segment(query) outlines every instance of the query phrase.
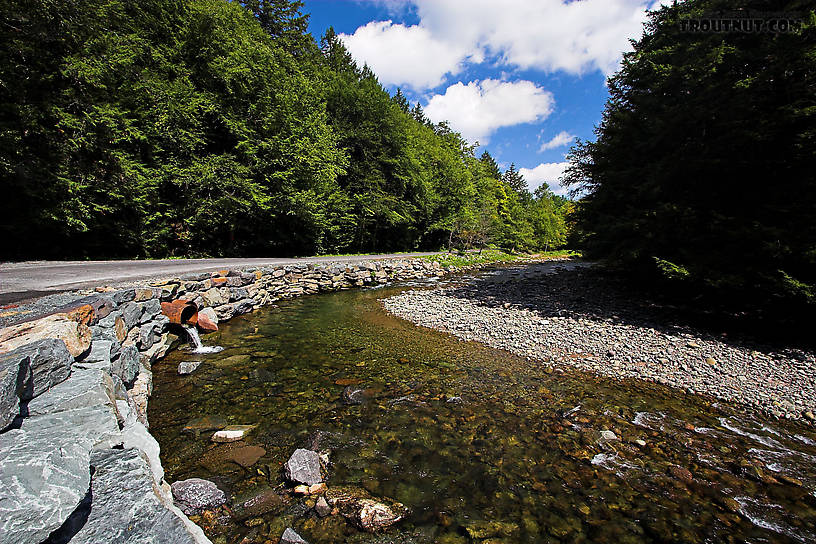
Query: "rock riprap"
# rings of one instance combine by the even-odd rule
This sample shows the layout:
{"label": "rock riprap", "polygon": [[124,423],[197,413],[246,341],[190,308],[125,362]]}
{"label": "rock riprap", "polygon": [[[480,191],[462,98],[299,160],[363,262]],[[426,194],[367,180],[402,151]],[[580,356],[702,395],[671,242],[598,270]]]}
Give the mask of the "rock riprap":
{"label": "rock riprap", "polygon": [[[54,542],[192,543],[207,544],[210,540],[178,510],[163,477],[158,444],[147,430],[147,403],[152,390],[152,364],[167,352],[175,338],[168,329],[169,319],[161,314],[161,301],[192,300],[199,308],[200,328],[206,332],[218,330],[218,323],[283,298],[438,275],[450,270],[418,258],[351,264],[290,265],[254,270],[191,274],[126,289],[98,288],[96,292],[66,293],[50,296],[0,318],[0,380],[0,526],[0,544],[43,544],[53,532]],[[318,495],[325,492],[319,454],[297,452],[287,467],[287,475]],[[226,426],[226,422],[213,420],[192,422],[187,431],[217,430],[213,442],[241,441],[253,426]],[[359,505],[359,524],[377,528],[389,515],[374,502]],[[246,468],[255,465],[267,452],[256,445],[235,448],[231,460]],[[216,489],[207,505],[223,504],[224,494]],[[263,502],[265,509],[286,501],[289,497]],[[320,496],[321,515],[327,515],[328,502]],[[192,364],[179,372],[194,371]]]}
{"label": "rock riprap", "polygon": [[318,484],[323,481],[323,477],[321,469],[321,461],[318,453],[310,450],[302,449],[297,449],[286,463],[284,467],[286,478],[292,482],[309,486]]}
{"label": "rock riprap", "polygon": [[173,497],[176,504],[186,515],[195,515],[207,510],[216,508],[226,503],[226,494],[221,490],[212,482],[198,478],[191,478],[186,480],[174,482],[171,486]]}

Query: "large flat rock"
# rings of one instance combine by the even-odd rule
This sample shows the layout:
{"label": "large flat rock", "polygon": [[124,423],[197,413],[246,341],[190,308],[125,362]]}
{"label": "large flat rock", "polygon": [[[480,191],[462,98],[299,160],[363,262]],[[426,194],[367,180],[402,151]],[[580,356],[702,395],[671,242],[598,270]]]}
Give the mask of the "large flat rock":
{"label": "large flat rock", "polygon": [[0,429],[7,428],[20,413],[20,403],[39,395],[68,378],[70,374],[73,358],[61,340],[48,339],[34,342],[0,355]]}
{"label": "large flat rock", "polygon": [[106,406],[115,411],[115,400],[113,392],[113,382],[110,376],[101,370],[91,369],[77,369],[72,374],[69,379],[55,386],[45,393],[33,399],[28,405],[29,416],[36,416],[65,411],[98,406]]}
{"label": "large flat rock", "polygon": [[12,430],[0,435],[0,544],[40,544],[65,521],[88,491],[90,480],[90,452],[95,446],[109,448],[120,439],[115,411],[109,405],[97,405],[24,419],[21,429]]}
{"label": "large flat rock", "polygon": [[133,448],[124,450],[114,449],[94,452],[90,459],[94,470],[91,491],[92,499],[90,512],[86,522],[71,540],[72,544],[95,544],[106,543],[129,544],[194,544],[197,540],[180,517],[167,507],[155,483],[145,456],[140,450]]}
{"label": "large flat rock", "polygon": [[92,334],[90,329],[86,324],[76,321],[66,314],[56,314],[38,320],[19,324],[0,329],[0,353],[7,352],[39,340],[48,339],[61,339],[73,357],[77,357],[87,351],[90,346]]}

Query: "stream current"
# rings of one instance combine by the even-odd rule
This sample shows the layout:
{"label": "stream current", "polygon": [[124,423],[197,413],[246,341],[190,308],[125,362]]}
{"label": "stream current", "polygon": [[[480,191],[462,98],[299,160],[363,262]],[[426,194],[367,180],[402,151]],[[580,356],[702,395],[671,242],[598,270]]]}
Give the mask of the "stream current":
{"label": "stream current", "polygon": [[[417,326],[387,314],[378,301],[406,289],[434,285],[427,282],[290,299],[222,324],[219,332],[204,336],[204,344],[223,346],[220,353],[196,354],[179,348],[154,365],[154,389],[149,408],[151,431],[161,445],[161,455],[168,482],[194,477],[210,479],[229,495],[229,506],[195,518],[215,543],[276,543],[285,527],[292,527],[310,543],[629,542],[816,542],[816,432],[804,424],[776,421],[739,407],[654,384],[631,380],[613,380],[574,370],[553,371],[543,364]],[[281,467],[297,447],[331,449],[328,486],[356,486],[377,497],[399,501],[411,509],[407,519],[377,535],[361,532],[338,515],[318,517],[312,509],[314,499],[289,496]],[[208,424],[256,425],[243,442],[214,445]],[[203,362],[192,375],[179,376],[175,370],[181,361]],[[344,388],[359,392],[343,400]],[[444,281],[468,281],[467,276]]]}

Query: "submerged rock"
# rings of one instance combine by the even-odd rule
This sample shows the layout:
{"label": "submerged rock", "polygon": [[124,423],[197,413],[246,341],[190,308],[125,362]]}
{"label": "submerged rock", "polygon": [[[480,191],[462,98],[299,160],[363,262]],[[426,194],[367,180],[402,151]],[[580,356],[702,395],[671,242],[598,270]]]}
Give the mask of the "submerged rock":
{"label": "submerged rock", "polygon": [[198,478],[191,478],[186,480],[174,482],[171,486],[172,494],[176,504],[186,515],[193,515],[201,513],[202,511],[216,508],[226,503],[226,494],[221,490],[212,482]]}
{"label": "submerged rock", "polygon": [[316,513],[321,517],[325,517],[331,514],[332,509],[329,505],[324,496],[320,496],[317,500],[314,508]]}
{"label": "submerged rock", "polygon": [[353,524],[364,531],[375,532],[386,528],[404,519],[409,510],[401,503],[384,499],[375,499],[364,489],[342,486],[329,488],[326,494],[327,503],[332,506],[338,508],[340,514]]}
{"label": "submerged rock", "polygon": [[227,427],[227,420],[220,416],[203,416],[205,417],[195,418],[189,421],[182,429],[185,432],[190,432],[195,433],[209,431],[219,430]]}
{"label": "submerged rock", "polygon": [[245,435],[256,427],[253,425],[230,425],[216,432],[211,438],[213,442],[222,443],[226,443],[238,441],[243,439]]}
{"label": "submerged rock", "polygon": [[196,370],[202,364],[201,361],[184,361],[179,364],[177,371],[179,375],[186,375],[190,374]]}
{"label": "submerged rock", "polygon": [[236,504],[233,509],[236,518],[242,520],[261,516],[265,514],[278,512],[284,508],[292,499],[285,495],[281,495],[277,490],[267,487],[245,498],[237,499],[234,501]]}
{"label": "submerged rock", "polygon": [[467,535],[475,539],[484,539],[494,537],[511,537],[517,534],[519,530],[519,526],[513,523],[496,521],[476,521],[468,524],[465,528]]}
{"label": "submerged rock", "polygon": [[602,444],[613,441],[617,441],[618,439],[614,432],[607,430],[602,430],[599,437],[598,442]]}
{"label": "submerged rock", "polygon": [[291,528],[287,528],[282,535],[280,539],[280,544],[308,544],[308,542],[301,537]]}
{"label": "submerged rock", "polygon": [[321,465],[319,453],[309,450],[297,448],[285,465],[285,472],[287,479],[293,482],[311,486],[312,485],[321,483],[323,479],[321,471]]}
{"label": "submerged rock", "polygon": [[229,459],[246,468],[250,467],[257,463],[260,458],[267,454],[266,450],[258,446],[251,445],[247,446],[242,446],[231,451]]}
{"label": "submerged rock", "polygon": [[357,387],[353,385],[348,385],[350,386],[345,387],[342,393],[342,400],[344,404],[351,405],[359,405],[365,403],[365,391],[363,388]]}

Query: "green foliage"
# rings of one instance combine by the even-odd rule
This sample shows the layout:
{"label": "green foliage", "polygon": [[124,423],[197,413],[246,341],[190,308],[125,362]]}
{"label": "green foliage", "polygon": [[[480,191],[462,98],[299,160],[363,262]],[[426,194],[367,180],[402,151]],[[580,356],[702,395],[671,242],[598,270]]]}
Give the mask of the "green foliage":
{"label": "green foliage", "polygon": [[482,264],[508,262],[512,262],[523,257],[521,255],[507,253],[499,250],[492,250],[488,249],[480,252],[448,253],[423,257],[423,259],[432,262],[437,262],[444,266],[462,267],[471,266],[478,264]]}
{"label": "green foliage", "polygon": [[308,17],[301,12],[303,2],[287,0],[96,0],[61,2],[50,0],[8,0],[1,7],[3,48],[0,54],[0,177],[7,193],[2,205],[3,258],[84,257],[143,257],[349,253],[494,245],[514,250],[548,249],[565,242],[564,207],[547,191],[531,195],[514,166],[503,175],[489,153],[477,160],[473,148],[445,123],[433,125],[417,103],[412,109],[401,91],[390,97],[367,66],[358,67],[331,28],[317,45],[307,31]]}
{"label": "green foliage", "polygon": [[[798,33],[692,33],[680,31],[680,19],[734,8],[727,0],[690,0],[663,7],[650,15],[643,37],[625,57],[620,71],[609,79],[610,96],[595,141],[579,142],[571,151],[566,180],[585,195],[575,210],[578,238],[589,257],[607,259],[645,275],[659,276],[700,289],[712,288],[738,296],[751,292],[756,303],[781,297],[809,302],[816,283],[816,101],[816,33],[812,2],[801,1],[784,2],[784,11],[804,13],[810,22]],[[779,12],[780,3],[769,0],[752,0],[740,7],[759,12]]]}

